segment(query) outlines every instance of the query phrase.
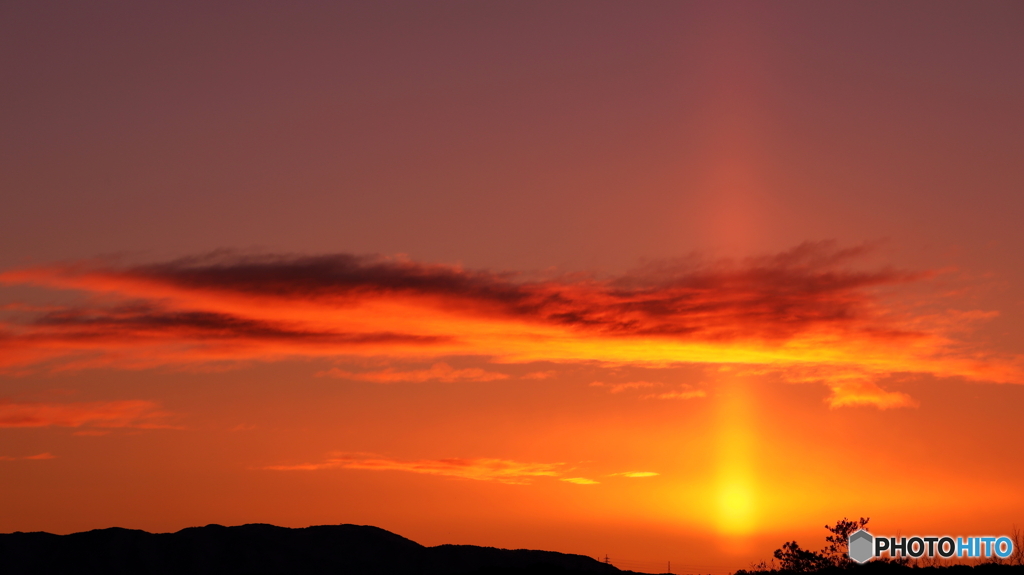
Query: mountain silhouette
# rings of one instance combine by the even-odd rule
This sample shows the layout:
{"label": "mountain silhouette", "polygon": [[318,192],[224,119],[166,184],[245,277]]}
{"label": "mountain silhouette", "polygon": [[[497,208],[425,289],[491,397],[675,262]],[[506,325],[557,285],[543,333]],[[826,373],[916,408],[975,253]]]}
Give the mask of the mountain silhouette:
{"label": "mountain silhouette", "polygon": [[249,524],[230,527],[215,525],[187,528],[174,533],[155,534],[140,530],[110,528],[58,536],[44,532],[0,534],[0,573],[7,575],[93,574],[114,575],[176,575],[180,574],[213,575],[399,575],[516,574],[520,573],[613,575],[621,572],[616,568],[586,556],[534,550],[512,550],[466,545],[442,545],[430,548],[377,527],[352,525],[327,525],[293,529],[264,524]]}

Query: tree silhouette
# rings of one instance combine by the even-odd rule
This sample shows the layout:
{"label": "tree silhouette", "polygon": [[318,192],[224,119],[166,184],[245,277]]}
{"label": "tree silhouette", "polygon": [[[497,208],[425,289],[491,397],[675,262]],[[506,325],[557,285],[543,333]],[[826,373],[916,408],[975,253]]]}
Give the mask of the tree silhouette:
{"label": "tree silhouette", "polygon": [[[799,572],[813,572],[828,568],[846,569],[856,564],[848,556],[848,544],[849,536],[858,530],[864,528],[869,523],[869,518],[862,517],[857,520],[841,519],[833,526],[823,526],[831,533],[826,538],[827,545],[821,550],[817,552],[801,548],[796,541],[787,542],[780,548],[774,551],[773,555],[778,562],[781,570]],[[755,568],[763,569],[768,567],[763,563]],[[897,560],[901,564],[906,562]]]}
{"label": "tree silhouette", "polygon": [[796,541],[792,541],[783,544],[781,548],[774,551],[774,556],[779,562],[782,570],[798,572],[814,572],[830,565],[827,559],[821,554],[813,551],[802,549]]}
{"label": "tree silhouette", "polygon": [[844,518],[832,526],[823,526],[831,533],[826,538],[827,545],[819,552],[802,549],[796,541],[788,542],[774,552],[774,556],[780,563],[781,569],[799,572],[810,572],[830,567],[845,568],[855,564],[848,556],[848,538],[853,533],[867,525],[869,518],[862,517],[858,520],[851,520]]}
{"label": "tree silhouette", "polygon": [[[831,533],[826,538],[827,545],[820,551],[813,551],[801,548],[796,541],[784,543],[782,547],[774,551],[773,556],[778,562],[777,570],[774,561],[770,566],[763,561],[752,565],[750,571],[740,570],[735,575],[745,575],[749,573],[785,571],[808,573],[824,570],[847,569],[858,565],[849,558],[848,547],[849,536],[868,525],[869,518],[862,517],[857,520],[841,519],[833,526],[823,526]],[[898,557],[879,557],[872,560],[875,565],[884,564],[894,567],[907,567],[910,563],[910,559],[904,556]]]}
{"label": "tree silhouette", "polygon": [[849,557],[848,546],[849,536],[868,525],[869,519],[862,517],[858,520],[852,521],[844,518],[831,527],[826,524],[825,528],[832,533],[826,537],[827,546],[820,553],[829,565],[836,567],[847,567],[854,563]]}

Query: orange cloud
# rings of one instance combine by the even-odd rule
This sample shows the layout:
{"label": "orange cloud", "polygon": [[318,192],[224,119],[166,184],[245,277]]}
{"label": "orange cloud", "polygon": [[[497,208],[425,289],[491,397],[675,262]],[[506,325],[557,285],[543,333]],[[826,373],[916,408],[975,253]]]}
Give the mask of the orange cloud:
{"label": "orange cloud", "polygon": [[323,376],[376,382],[381,383],[438,381],[447,382],[465,381],[484,382],[509,378],[507,374],[495,372],[490,372],[477,368],[456,369],[445,363],[436,363],[431,368],[423,370],[401,371],[390,368],[381,371],[356,373],[344,371],[336,368],[316,373],[317,376]]}
{"label": "orange cloud", "polygon": [[[693,389],[688,385],[682,385],[680,389],[661,393],[648,394],[641,396],[641,399],[688,399],[705,397],[707,393],[703,390]],[[611,384],[595,381],[589,385],[593,387],[604,387],[608,388],[609,392],[615,394],[630,389],[638,389],[662,386],[663,384],[659,382],[654,382],[640,381],[615,384]]]}
{"label": "orange cloud", "polygon": [[611,384],[595,381],[589,385],[593,387],[607,387],[610,393],[615,394],[630,389],[635,389],[653,387],[663,385],[658,382],[639,381],[616,384]]}
{"label": "orange cloud", "polygon": [[54,459],[55,456],[47,452],[29,456],[18,457],[6,456],[0,456],[0,461],[30,460],[43,460]]}
{"label": "orange cloud", "polygon": [[[873,379],[871,374],[855,367],[835,368],[827,369],[820,367],[800,367],[782,371],[781,374],[785,380],[798,383],[813,382],[826,384],[833,393],[824,400],[833,408],[859,406],[871,406],[882,409],[918,407],[918,402],[906,393],[883,390]],[[762,373],[770,373],[772,369],[762,370]]]}
{"label": "orange cloud", "polygon": [[164,423],[169,414],[159,410],[157,404],[148,401],[136,400],[104,402],[54,403],[16,403],[0,399],[0,428],[61,426],[62,427],[76,427],[89,426],[105,428],[131,427],[136,428],[165,428],[169,426]]}
{"label": "orange cloud", "polygon": [[[275,465],[263,467],[264,470],[286,471],[313,471],[329,469],[352,469],[382,471],[400,471],[486,481],[495,481],[508,484],[527,484],[537,477],[549,477],[580,485],[593,485],[601,482],[583,477],[563,477],[569,470],[564,463],[540,463],[491,458],[460,458],[425,460],[402,460],[371,454],[349,453],[337,453],[321,462],[287,465]],[[657,476],[655,472],[623,472],[610,474],[609,476],[640,477]]]}
{"label": "orange cloud", "polygon": [[548,370],[546,371],[541,371],[528,373],[522,376],[521,379],[534,380],[539,380],[548,379],[555,376],[556,372],[552,370]]}
{"label": "orange cloud", "polygon": [[565,464],[527,463],[501,459],[478,458],[464,459],[412,460],[401,460],[366,454],[337,454],[322,462],[310,464],[268,466],[263,469],[288,471],[301,470],[307,471],[339,468],[384,471],[400,471],[486,481],[495,481],[511,484],[524,484],[537,477],[555,477],[561,474],[560,469]]}
{"label": "orange cloud", "polygon": [[881,388],[875,382],[864,380],[859,381],[847,381],[831,385],[832,395],[826,399],[831,408],[835,408],[847,406],[872,406],[881,409],[887,409],[903,407],[918,407],[918,402],[905,393],[887,391]]}
{"label": "orange cloud", "polygon": [[[0,318],[0,368],[12,373],[33,369],[68,370],[96,367],[139,369],[171,365],[207,369],[241,362],[286,360],[294,358],[381,357],[420,360],[456,355],[487,357],[497,362],[586,362],[657,367],[691,363],[748,366],[783,372],[816,369],[823,384],[846,389],[844,373],[854,371],[868,383],[893,373],[914,373],[1002,383],[1024,383],[1024,363],[1020,355],[1001,355],[964,339],[964,326],[991,316],[989,312],[916,313],[878,298],[875,288],[886,287],[897,295],[899,287],[926,279],[928,275],[888,269],[863,271],[850,267],[865,249],[837,249],[829,244],[805,244],[784,253],[738,261],[703,262],[687,260],[658,262],[613,278],[578,277],[533,282],[510,273],[496,273],[383,258],[336,255],[303,257],[211,255],[149,265],[122,267],[92,263],[13,270],[0,274],[0,283],[83,290],[90,298],[80,306],[8,306]],[[381,381],[474,380],[498,373],[435,367],[417,371],[386,370],[372,374],[322,373]],[[835,405],[864,404],[868,395],[836,391]],[[873,405],[907,405],[907,401],[877,394]],[[699,397],[697,392],[666,393],[664,399]]]}
{"label": "orange cloud", "polygon": [[660,399],[664,400],[673,399],[690,399],[706,397],[706,393],[704,390],[694,389],[690,389],[684,385],[684,389],[656,394],[643,395],[643,399]]}

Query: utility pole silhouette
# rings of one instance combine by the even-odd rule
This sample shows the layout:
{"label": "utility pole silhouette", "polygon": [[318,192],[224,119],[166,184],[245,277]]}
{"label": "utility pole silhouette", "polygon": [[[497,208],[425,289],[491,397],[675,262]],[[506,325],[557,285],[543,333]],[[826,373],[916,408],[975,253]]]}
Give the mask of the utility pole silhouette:
{"label": "utility pole silhouette", "polygon": [[666,571],[670,574],[672,573],[671,568],[671,561],[668,561],[668,571]]}
{"label": "utility pole silhouette", "polygon": [[605,556],[605,564],[610,564],[609,559],[607,553]]}

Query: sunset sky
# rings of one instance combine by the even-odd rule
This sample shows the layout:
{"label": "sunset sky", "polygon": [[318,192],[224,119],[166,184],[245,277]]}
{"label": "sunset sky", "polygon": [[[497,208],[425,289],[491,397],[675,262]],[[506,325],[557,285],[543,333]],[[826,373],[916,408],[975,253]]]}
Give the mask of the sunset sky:
{"label": "sunset sky", "polygon": [[869,515],[874,533],[988,535],[1024,524],[1024,223],[1024,4],[1017,2],[2,2],[0,10],[0,530],[66,533],[115,526],[163,532],[207,524],[376,525],[425,544],[457,543],[581,553],[636,570],[721,574],[767,558],[785,540],[820,549],[826,522]]}

